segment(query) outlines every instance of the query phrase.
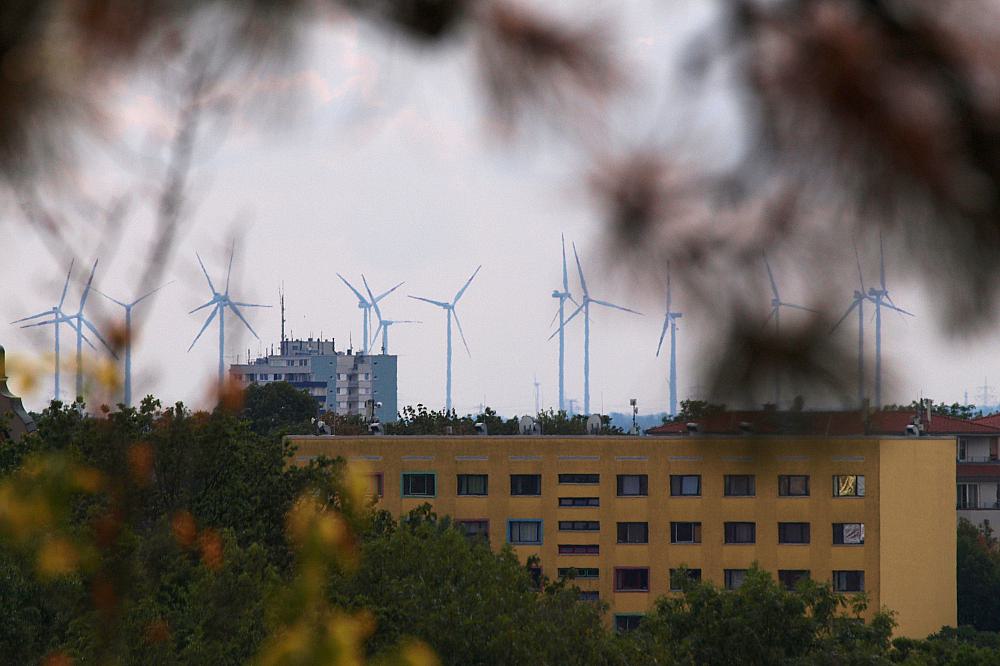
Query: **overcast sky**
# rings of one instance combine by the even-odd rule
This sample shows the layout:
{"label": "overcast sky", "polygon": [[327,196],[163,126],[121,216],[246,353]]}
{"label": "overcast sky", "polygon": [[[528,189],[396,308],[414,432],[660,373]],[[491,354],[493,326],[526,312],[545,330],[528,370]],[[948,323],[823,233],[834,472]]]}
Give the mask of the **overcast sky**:
{"label": "overcast sky", "polygon": [[[599,213],[581,181],[587,162],[559,130],[535,122],[515,141],[489,132],[471,51],[458,45],[424,52],[351,21],[340,20],[316,30],[305,53],[291,71],[259,81],[246,103],[279,100],[268,116],[240,112],[220,143],[204,141],[195,170],[196,204],[167,274],[174,281],[153,304],[135,310],[144,327],[134,357],[134,392],[204,406],[216,372],[217,340],[215,324],[190,352],[186,350],[205,317],[187,312],[212,297],[194,259],[199,251],[218,286],[224,279],[229,240],[238,237],[232,292],[238,300],[274,304],[274,309],[249,312],[259,343],[231,316],[227,321],[227,361],[276,343],[279,337],[278,286],[285,284],[288,327],[297,337],[335,337],[339,348],[360,347],[361,315],[354,296],[335,278],[336,271],[359,283],[363,272],[376,292],[405,279],[406,285],[382,303],[386,318],[422,320],[423,324],[393,327],[390,352],[399,355],[399,404],[444,405],[445,313],[406,297],[406,293],[448,301],[480,263],[484,267],[457,307],[471,350],[470,358],[455,338],[453,403],[460,413],[476,410],[482,401],[506,415],[534,410],[534,377],[541,385],[543,408],[557,404],[557,341],[547,341],[556,304],[550,292],[560,286],[560,232],[577,244],[592,295],[645,312],[642,317],[595,307],[591,327],[591,393],[593,410],[628,411],[628,398],[637,397],[641,412],[665,411],[667,359],[654,356],[663,316],[663,279],[639,279],[606,248]],[[616,51],[630,72],[630,92],[610,112],[622,141],[636,140],[653,127],[658,139],[669,140],[679,117],[691,118],[692,104],[664,98],[677,51],[710,14],[703,3],[687,2],[688,10],[637,1],[626,3],[572,3],[577,21],[590,16],[613,17]],[[884,321],[885,358],[897,373],[886,401],[908,401],[921,394],[940,400],[978,402],[978,388],[986,377],[1000,385],[992,351],[995,335],[965,341],[942,337],[928,298],[891,273],[890,284],[896,303],[918,315],[911,321],[888,315]],[[66,270],[14,217],[9,205],[0,227],[7,256],[0,264],[0,279],[8,287],[0,309],[5,322],[54,305]],[[99,267],[96,285],[122,301],[132,299],[150,230],[149,217],[136,214]],[[163,131],[170,118],[141,81],[115,87],[112,100],[122,141]],[[712,322],[711,304],[692,303],[676,292],[675,306],[688,313],[678,331],[680,399],[698,394],[692,350]],[[723,89],[695,107],[705,139],[698,149],[723,157],[739,140],[732,102]],[[9,355],[23,358],[51,350],[51,330],[7,327],[0,335]],[[576,320],[567,333],[567,397],[582,400],[582,321]],[[96,168],[106,157],[81,164],[85,179],[114,190],[129,177]],[[13,386],[36,411],[52,393],[49,375],[30,392],[14,377]],[[793,301],[808,276],[784,266],[778,275]],[[121,314],[94,295],[87,310],[97,323]],[[81,256],[92,262],[96,239],[84,237]],[[73,310],[81,292],[77,283],[66,300]],[[74,342],[67,332],[62,343],[67,356]],[[64,391],[72,387],[72,373],[65,372]],[[845,308],[854,284],[844,284]],[[878,255],[868,252],[865,258],[873,268]],[[295,96],[294,110],[279,101]],[[580,293],[574,272],[570,290]]]}

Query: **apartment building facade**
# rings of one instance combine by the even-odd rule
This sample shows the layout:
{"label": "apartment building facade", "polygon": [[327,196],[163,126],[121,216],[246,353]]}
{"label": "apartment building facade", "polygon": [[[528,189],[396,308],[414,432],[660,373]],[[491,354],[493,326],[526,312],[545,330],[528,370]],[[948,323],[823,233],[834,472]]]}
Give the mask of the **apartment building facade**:
{"label": "apartment building facade", "polygon": [[281,343],[278,354],[269,354],[253,359],[248,364],[232,364],[229,369],[231,378],[245,385],[285,381],[300,389],[305,390],[315,399],[323,411],[331,411],[341,415],[365,415],[366,402],[370,400],[375,403],[375,415],[381,422],[391,422],[397,419],[397,357],[392,355],[368,355],[336,351],[334,340],[308,338],[304,340],[286,340]]}
{"label": "apartment building facade", "polygon": [[487,437],[332,437],[291,437],[297,447],[295,462],[301,464],[318,455],[339,456],[368,473],[381,506],[398,516],[428,501],[439,514],[452,516],[471,538],[486,538],[494,547],[510,542],[523,560],[537,554],[544,574],[554,578],[572,569],[585,598],[608,601],[615,626],[627,628],[662,595],[671,594],[671,571],[683,567],[692,575],[731,588],[739,587],[747,569],[755,563],[791,587],[801,576],[830,582],[843,593],[866,592],[872,608],[888,607],[897,613],[899,635],[922,637],[956,621],[954,439],[926,437],[682,437],[674,438],[493,436]]}

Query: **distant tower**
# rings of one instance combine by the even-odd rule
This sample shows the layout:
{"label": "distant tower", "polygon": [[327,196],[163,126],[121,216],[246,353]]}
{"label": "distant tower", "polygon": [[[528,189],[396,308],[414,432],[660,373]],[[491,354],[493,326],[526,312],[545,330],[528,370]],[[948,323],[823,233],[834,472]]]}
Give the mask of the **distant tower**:
{"label": "distant tower", "polygon": [[283,344],[286,340],[285,327],[286,320],[285,315],[285,306],[283,281],[279,290],[279,297],[281,316],[281,335],[280,339]]}
{"label": "distant tower", "polygon": [[540,383],[537,381],[537,375],[534,379],[535,399],[535,413],[536,415],[540,413]]}

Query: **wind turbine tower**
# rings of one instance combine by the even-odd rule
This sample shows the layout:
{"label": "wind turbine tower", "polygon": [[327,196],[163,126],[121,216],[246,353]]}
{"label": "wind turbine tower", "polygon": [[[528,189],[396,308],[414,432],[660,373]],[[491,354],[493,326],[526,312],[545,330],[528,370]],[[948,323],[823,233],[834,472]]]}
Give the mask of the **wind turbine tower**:
{"label": "wind turbine tower", "polygon": [[875,377],[875,407],[879,409],[882,405],[882,368],[881,353],[882,333],[881,329],[882,317],[881,311],[883,307],[890,309],[913,318],[913,314],[896,306],[892,300],[886,287],[884,253],[884,245],[881,232],[879,238],[880,260],[880,288],[869,288],[868,293],[869,299],[875,304],[876,340]]}
{"label": "wind turbine tower", "polygon": [[372,338],[372,346],[381,332],[382,338],[382,343],[381,350],[383,355],[389,354],[389,329],[392,325],[399,324],[419,324],[423,322],[412,320],[388,320],[383,318],[378,303],[381,298],[375,298],[368,284],[364,275],[362,274],[363,283],[375,312],[379,324]]}
{"label": "wind turbine tower", "polygon": [[559,301],[558,311],[550,323],[550,327],[558,316],[559,324],[558,332],[559,340],[558,385],[558,411],[565,411],[565,394],[564,375],[565,353],[565,303],[568,299],[573,305],[578,305],[569,291],[568,274],[564,234],[562,238],[562,290],[553,290],[551,296]]}
{"label": "wind turbine tower", "polygon": [[170,283],[167,283],[150,291],[139,298],[127,303],[115,299],[95,288],[96,292],[123,308],[125,312],[124,343],[125,358],[124,363],[123,403],[127,408],[132,405],[131,359],[132,345],[132,308]]}
{"label": "wind turbine tower", "polygon": [[[766,253],[764,253],[763,257],[769,280],[772,291],[772,295],[771,304],[772,308],[765,325],[773,316],[775,327],[775,334],[776,338],[780,338],[780,309],[784,307],[801,310],[818,314],[816,310],[804,306],[782,301]],[[775,393],[774,397],[775,401],[775,407],[780,409],[780,402],[781,386],[780,382],[781,368],[775,368],[774,387]]]}
{"label": "wind turbine tower", "polygon": [[[49,321],[42,322],[37,325],[53,325],[54,331],[54,400],[60,400],[61,394],[60,380],[61,376],[60,343],[60,323],[68,323],[75,331],[75,324],[62,309],[67,293],[75,260],[72,260],[58,304],[49,309],[11,322],[12,325],[44,317],[52,317]],[[33,323],[21,327],[25,328],[33,326]]]}
{"label": "wind turbine tower", "polygon": [[380,295],[369,300],[357,289],[339,273],[336,274],[341,280],[355,295],[358,299],[358,308],[362,310],[363,330],[362,354],[367,355],[368,353],[370,322],[371,311],[376,304],[405,283],[401,282]]}
{"label": "wind turbine tower", "polygon": [[211,314],[207,318],[199,332],[190,345],[188,350],[189,352],[214,319],[218,316],[219,322],[218,387],[223,388],[225,376],[224,354],[225,346],[225,316],[227,307],[236,316],[259,341],[258,336],[241,311],[240,307],[272,307],[268,305],[264,305],[240,302],[231,300],[229,295],[231,274],[235,245],[234,243],[231,253],[226,277],[225,290],[221,293],[217,292],[211,279],[199,255],[195,253],[212,293],[212,298],[207,302],[189,312],[191,314],[208,307],[212,308]]}
{"label": "wind turbine tower", "polygon": [[865,287],[857,248],[855,245],[855,250],[860,289],[854,291],[851,304],[842,316],[831,329],[832,334],[856,307],[858,315],[858,407],[864,405],[865,393],[864,360],[864,302],[871,300]]}
{"label": "wind turbine tower", "polygon": [[463,343],[469,355],[471,356],[455,307],[458,302],[480,270],[482,266],[480,265],[456,294],[451,302],[439,301],[417,296],[408,297],[434,305],[443,309],[447,312],[447,336],[446,359],[446,412],[451,412],[452,408],[452,321],[453,317],[457,326]]}
{"label": "wind turbine tower", "polygon": [[[574,242],[573,245],[574,256],[579,275],[581,288],[583,294],[581,303],[560,328],[560,330],[582,312],[584,317],[584,414],[590,414],[590,386],[589,373],[590,367],[589,358],[590,324],[589,311],[591,303],[627,312],[641,316],[641,313],[631,309],[605,301],[591,298],[585,280],[578,254]],[[559,332],[558,330],[550,339]]]}
{"label": "wind turbine tower", "polygon": [[676,362],[676,335],[677,325],[676,320],[684,315],[680,312],[676,312],[672,310],[670,266],[668,262],[667,271],[667,282],[666,307],[663,326],[656,353],[658,358],[663,342],[669,326],[670,334],[670,363],[668,383],[669,395],[669,415],[673,418],[677,413],[677,385]]}

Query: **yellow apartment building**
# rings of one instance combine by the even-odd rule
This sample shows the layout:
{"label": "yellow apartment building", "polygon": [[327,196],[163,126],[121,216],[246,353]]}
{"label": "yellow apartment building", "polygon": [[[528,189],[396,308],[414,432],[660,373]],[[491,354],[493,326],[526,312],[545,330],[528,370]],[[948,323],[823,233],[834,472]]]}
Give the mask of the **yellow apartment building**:
{"label": "yellow apartment building", "polygon": [[340,457],[369,471],[381,506],[397,516],[428,501],[439,515],[451,515],[471,535],[485,535],[494,546],[511,542],[522,559],[538,554],[544,573],[553,578],[572,567],[585,596],[609,602],[616,626],[625,628],[670,590],[671,569],[686,567],[692,575],[734,589],[754,561],[790,587],[802,576],[829,582],[844,593],[866,592],[871,607],[895,610],[899,636],[923,637],[956,622],[955,439],[926,437],[694,436],[671,438],[606,436],[296,436],[296,464],[317,456]]}

